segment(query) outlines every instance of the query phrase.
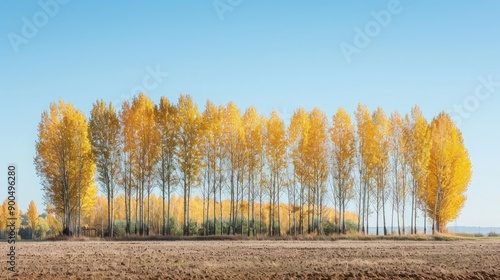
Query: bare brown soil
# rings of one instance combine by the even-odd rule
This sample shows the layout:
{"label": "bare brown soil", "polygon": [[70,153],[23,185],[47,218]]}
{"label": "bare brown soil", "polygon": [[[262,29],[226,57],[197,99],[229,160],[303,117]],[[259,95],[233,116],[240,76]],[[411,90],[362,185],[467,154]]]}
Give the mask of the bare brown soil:
{"label": "bare brown soil", "polygon": [[312,241],[208,241],[202,242],[190,241],[168,242],[64,242],[22,243],[18,244],[18,255],[17,274],[12,274],[3,268],[0,274],[0,279],[252,279],[500,279],[500,240],[484,241],[423,242],[409,241],[340,241],[334,242]]}

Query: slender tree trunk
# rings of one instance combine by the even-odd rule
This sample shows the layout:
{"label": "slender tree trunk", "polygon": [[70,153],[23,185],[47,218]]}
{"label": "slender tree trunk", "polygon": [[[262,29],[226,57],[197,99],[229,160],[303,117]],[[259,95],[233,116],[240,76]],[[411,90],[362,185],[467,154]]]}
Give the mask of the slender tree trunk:
{"label": "slender tree trunk", "polygon": [[[334,193],[333,195],[334,209],[333,208],[334,213],[335,233],[339,233],[340,231],[340,226],[341,228],[339,221],[338,216],[341,215],[341,209],[339,203],[340,199],[338,193]],[[338,192],[337,190],[336,192]]]}
{"label": "slender tree trunk", "polygon": [[[166,187],[165,180],[163,180],[164,176],[164,174],[162,174],[162,230],[161,234],[164,236],[166,236],[166,219],[165,221],[166,215]],[[161,172],[164,173],[164,171]]]}
{"label": "slender tree trunk", "polygon": [[[208,235],[208,223],[209,219],[210,203],[210,165],[209,163],[206,169],[207,175],[207,180],[204,185],[203,187],[207,186],[206,187],[206,201],[204,196],[203,200],[202,213],[203,219],[202,217],[203,229],[203,235],[206,236]],[[210,162],[209,158],[207,161]],[[205,212],[206,209],[206,214]]]}
{"label": "slender tree trunk", "polygon": [[227,235],[231,235],[231,231],[233,224],[233,220],[234,202],[234,174],[233,167],[231,167],[231,173],[230,178],[231,176],[230,183],[230,209],[229,224],[228,231]]}
{"label": "slender tree trunk", "polygon": [[114,216],[115,210],[114,206],[115,204],[113,190],[112,188],[111,197],[111,238],[114,238]]}
{"label": "slender tree trunk", "polygon": [[79,181],[78,198],[78,226],[77,231],[78,237],[80,237],[81,221],[81,184]]}
{"label": "slender tree trunk", "polygon": [[208,221],[208,217],[206,218],[205,216],[206,202],[204,197],[202,200],[202,223],[204,224],[203,227],[203,236],[207,236],[207,226],[206,221]]}
{"label": "slender tree trunk", "polygon": [[318,183],[316,183],[316,205],[317,203],[316,216],[317,224],[316,229],[317,235],[320,235],[320,209],[321,205],[320,200],[320,187]]}
{"label": "slender tree trunk", "polygon": [[131,175],[130,171],[127,166],[126,161],[124,163],[126,171],[125,178],[125,200],[126,220],[126,234],[129,235],[131,234],[131,223],[132,219],[131,214],[131,196],[132,192],[131,187]]}
{"label": "slender tree trunk", "polygon": [[[215,176],[217,174],[214,172],[213,189],[214,200],[213,217],[213,235],[217,235],[217,226],[216,209],[217,199],[216,188],[216,184],[217,180]],[[214,170],[216,170],[215,168]]]}
{"label": "slender tree trunk", "polygon": [[300,187],[299,208],[299,230],[301,235],[304,234],[304,200],[303,202],[304,194],[304,189],[302,183]]}
{"label": "slender tree trunk", "polygon": [[438,207],[439,203],[440,205],[440,199],[441,185],[441,181],[439,177],[438,177],[437,183],[438,181],[438,189],[436,193],[435,203],[434,208],[434,214],[433,231],[433,235],[435,235],[437,229],[437,232],[440,232],[439,221],[439,216],[437,215]]}
{"label": "slender tree trunk", "polygon": [[377,188],[376,191],[376,235],[379,236],[379,222],[380,214],[380,191],[378,186],[374,186]]}
{"label": "slender tree trunk", "polygon": [[280,186],[279,178],[277,178],[278,183],[277,184],[277,205],[278,209],[277,213],[278,217],[278,236],[281,237],[281,217],[280,212],[281,214],[280,207],[281,209],[280,200]]}
{"label": "slender tree trunk", "polygon": [[385,192],[382,192],[382,209],[383,219],[384,231],[384,235],[387,236],[388,234],[387,226],[386,221],[386,217],[385,204],[386,206],[385,197]]}
{"label": "slender tree trunk", "polygon": [[311,221],[310,217],[311,203],[310,198],[311,200],[310,193],[310,187],[308,187],[307,194],[306,202],[307,210],[306,212],[307,216],[307,233],[310,234],[311,234]]}
{"label": "slender tree trunk", "polygon": [[414,216],[415,214],[414,219],[414,234],[418,234],[417,227],[418,210],[418,206],[417,193],[417,189],[415,192],[415,205]]}
{"label": "slender tree trunk", "polygon": [[[245,235],[244,234],[244,212],[243,208],[244,202],[244,183],[243,172],[242,170],[241,181],[241,196],[240,205],[241,209],[240,210],[241,228],[241,236]],[[249,204],[247,204],[247,209],[249,206]]]}
{"label": "slender tree trunk", "polygon": [[139,216],[139,226],[138,224],[139,230],[139,235],[143,236],[143,198],[142,183],[140,183],[140,184],[138,187],[138,198]]}
{"label": "slender tree trunk", "polygon": [[220,183],[219,187],[219,191],[220,211],[220,219],[221,233],[221,237],[224,233],[223,228],[223,209],[222,192],[222,175],[220,175],[220,179],[219,183]]}
{"label": "slender tree trunk", "polygon": [[191,223],[190,216],[190,211],[191,193],[191,180],[189,180],[187,194],[188,192],[187,203],[187,236],[191,236],[191,231],[190,227]]}
{"label": "slender tree trunk", "polygon": [[362,228],[361,230],[363,234],[366,234],[365,224],[366,206],[366,186],[363,180],[359,183],[362,184],[361,187],[362,198],[361,201],[362,207],[361,205],[362,210],[361,215],[361,220]]}
{"label": "slender tree trunk", "polygon": [[417,233],[414,232],[414,224],[416,224],[415,215],[415,203],[416,205],[415,196],[416,191],[415,189],[416,187],[415,178],[412,183],[412,203],[411,220],[411,228],[410,230],[412,235]]}
{"label": "slender tree trunk", "polygon": [[139,234],[138,233],[139,217],[139,186],[137,186],[136,191],[136,203],[135,207],[136,209],[135,214],[136,222],[134,227],[135,235]]}
{"label": "slender tree trunk", "polygon": [[255,179],[253,173],[252,176],[252,215],[252,235],[254,236],[256,235],[255,220],[255,191],[256,193],[255,184]]}
{"label": "slender tree trunk", "polygon": [[366,186],[368,189],[366,191],[367,195],[365,196],[367,197],[366,204],[366,232],[368,236],[369,234],[369,227],[370,205],[370,187],[367,183]]}
{"label": "slender tree trunk", "polygon": [[247,208],[247,234],[250,238],[251,235],[250,222],[250,212],[251,194],[251,183],[252,179],[251,176],[251,171],[249,171],[248,178],[248,191]]}
{"label": "slender tree trunk", "polygon": [[167,235],[171,235],[170,217],[171,201],[171,185],[170,178],[167,182],[167,203],[167,218],[166,233]]}
{"label": "slender tree trunk", "polygon": [[125,198],[125,208],[126,222],[126,226],[125,231],[127,236],[130,235],[130,226],[129,221],[130,217],[129,214],[129,210],[128,199],[129,201],[128,194],[128,188],[127,184],[128,184],[126,181],[125,186],[124,194]]}
{"label": "slender tree trunk", "polygon": [[233,235],[236,235],[237,233],[237,223],[239,211],[239,206],[240,200],[239,202],[240,180],[240,172],[237,173],[236,182],[236,191],[234,207],[235,210],[233,220],[234,220],[233,229]]}
{"label": "slender tree trunk", "polygon": [[139,219],[140,221],[139,232],[142,237],[144,234],[144,182],[141,178],[140,188],[139,199]]}
{"label": "slender tree trunk", "polygon": [[424,235],[427,235],[427,211],[424,211]]}
{"label": "slender tree trunk", "polygon": [[[424,227],[425,235],[427,235],[427,228],[428,212],[428,207],[424,207],[426,208],[425,210]],[[426,191],[425,196],[426,194],[426,200],[428,200],[424,202],[425,204],[423,205],[427,205],[429,200],[429,186],[427,181],[426,184]]]}
{"label": "slender tree trunk", "polygon": [[183,235],[186,236],[188,235],[187,226],[187,206],[188,208],[187,201],[187,195],[188,197],[187,188],[188,190],[186,174],[184,174],[184,187],[183,206]]}
{"label": "slender tree trunk", "polygon": [[150,234],[150,202],[150,196],[151,188],[148,184],[148,188],[147,192],[148,194],[147,201],[147,205],[148,209],[147,216],[146,235],[149,236]]}
{"label": "slender tree trunk", "polygon": [[[269,223],[268,228],[269,228],[268,232],[269,236],[273,236],[273,230],[272,232],[273,226],[273,220],[274,218],[272,214],[273,204],[273,196],[274,182],[271,182],[271,188],[269,200]],[[273,179],[274,178],[270,179],[273,180]]]}
{"label": "slender tree trunk", "polygon": [[[391,210],[391,235],[394,235],[395,231],[394,219],[395,211],[396,205],[395,207],[396,201],[395,203],[396,199],[394,198],[393,198]],[[397,209],[398,212],[396,213],[398,221],[399,219],[399,209]],[[399,222],[398,223],[399,225]]]}
{"label": "slender tree trunk", "polygon": [[294,182],[293,199],[293,212],[292,210],[293,216],[293,235],[296,236],[297,236],[297,214],[295,213],[297,208],[297,194],[296,192],[297,190]]}
{"label": "slender tree trunk", "polygon": [[320,187],[319,194],[319,199],[318,197],[319,202],[318,215],[318,235],[322,235],[324,234],[323,229],[323,189],[324,188]]}
{"label": "slender tree trunk", "polygon": [[358,201],[358,217],[357,222],[358,222],[357,226],[357,230],[359,233],[362,232],[361,222],[362,220],[362,191],[361,180],[360,182],[359,194]]}
{"label": "slender tree trunk", "polygon": [[[207,232],[206,234],[207,236],[210,235],[211,228],[209,222],[210,224],[210,220],[211,220],[209,216],[210,215],[211,195],[212,194],[210,186],[210,181],[207,187],[207,195],[208,193],[207,204],[206,220],[205,227]],[[214,209],[215,207],[215,197],[214,199]],[[212,179],[215,180],[215,179],[216,178]]]}
{"label": "slender tree trunk", "polygon": [[262,215],[263,211],[262,206],[263,199],[262,194],[262,188],[259,192],[259,217],[260,221],[259,226],[259,234],[262,235],[262,227],[263,219]]}

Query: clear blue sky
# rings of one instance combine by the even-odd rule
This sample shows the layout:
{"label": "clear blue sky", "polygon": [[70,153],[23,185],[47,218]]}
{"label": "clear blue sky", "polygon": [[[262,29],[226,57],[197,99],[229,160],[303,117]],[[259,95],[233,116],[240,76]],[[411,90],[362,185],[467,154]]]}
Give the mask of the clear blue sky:
{"label": "clear blue sky", "polygon": [[[147,94],[157,103],[162,94],[174,100],[181,93],[190,93],[202,109],[207,98],[221,105],[233,101],[242,108],[254,105],[264,114],[276,109],[287,119],[299,105],[308,109],[319,107],[330,116],[341,106],[352,113],[359,102],[367,104],[372,110],[381,105],[388,113],[395,110],[407,113],[414,104],[420,105],[427,117],[431,118],[444,110],[452,112],[460,124],[474,167],[474,177],[468,193],[468,201],[458,220],[458,225],[481,226],[500,226],[500,184],[498,165],[500,154],[500,84],[480,88],[482,101],[474,95],[482,77],[500,81],[500,1],[484,1],[480,4],[463,1],[416,1],[402,0],[395,6],[388,1],[261,1],[219,1],[219,9],[224,9],[229,2],[239,4],[224,12],[216,8],[213,1],[76,1],[44,7],[43,3],[59,3],[50,0],[32,1],[4,1],[0,2],[0,113],[0,180],[5,186],[7,163],[16,163],[20,171],[19,203],[24,211],[32,199],[42,208],[42,190],[32,162],[40,114],[61,97],[88,114],[95,99],[118,102],[130,96],[137,87],[148,86]],[[342,43],[359,47],[348,62],[341,48]],[[370,32],[369,43],[356,41],[357,28]],[[469,104],[463,118],[453,112],[455,104]],[[373,24],[373,13],[382,10],[392,18],[382,17],[382,23]],[[157,82],[147,76],[157,68],[168,75],[160,74]]]}

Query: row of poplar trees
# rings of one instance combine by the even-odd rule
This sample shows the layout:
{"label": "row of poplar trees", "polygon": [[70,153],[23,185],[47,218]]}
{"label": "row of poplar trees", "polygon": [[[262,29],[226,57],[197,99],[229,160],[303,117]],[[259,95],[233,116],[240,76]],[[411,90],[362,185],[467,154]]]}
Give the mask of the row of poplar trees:
{"label": "row of poplar trees", "polygon": [[[472,177],[472,167],[461,133],[446,113],[441,113],[429,124],[418,107],[413,108],[409,115],[402,116],[397,112],[387,116],[381,108],[371,113],[365,105],[359,105],[355,113],[356,125],[345,110],[340,107],[331,120],[319,109],[309,111],[298,109],[287,126],[275,110],[268,119],[251,106],[243,114],[233,102],[221,107],[208,101],[202,113],[189,95],[181,95],[175,105],[164,96],[156,106],[145,94],[140,94],[131,101],[123,101],[120,111],[103,101],[96,101],[89,119],[72,105],[61,100],[42,115],[36,147],[35,165],[42,182],[46,201],[61,218],[65,234],[70,234],[80,226],[82,211],[90,211],[97,193],[96,180],[108,201],[108,232],[113,236],[114,197],[121,191],[125,197],[126,234],[149,235],[149,199],[155,187],[160,190],[163,200],[163,234],[170,235],[170,198],[178,186],[183,196],[183,235],[190,235],[190,203],[194,188],[202,195],[204,203],[204,233],[216,234],[220,222],[220,234],[236,234],[238,219],[246,216],[248,235],[256,235],[256,212],[268,211],[267,231],[268,235],[280,235],[280,205],[285,203],[293,218],[293,234],[323,233],[323,218],[327,203],[332,203],[339,214],[335,222],[338,232],[346,232],[345,214],[350,203],[355,203],[358,214],[358,231],[368,233],[370,217],[376,215],[378,235],[381,217],[384,234],[388,234],[388,212],[393,228],[396,223],[399,234],[405,234],[407,216],[411,215],[411,233],[417,233],[417,212],[423,213],[425,221],[432,221],[432,230],[441,231],[457,217],[466,200],[465,193]],[[222,199],[230,200],[230,214],[227,232],[222,232]],[[137,208],[132,218],[133,199]],[[263,210],[263,201],[269,204]]]}

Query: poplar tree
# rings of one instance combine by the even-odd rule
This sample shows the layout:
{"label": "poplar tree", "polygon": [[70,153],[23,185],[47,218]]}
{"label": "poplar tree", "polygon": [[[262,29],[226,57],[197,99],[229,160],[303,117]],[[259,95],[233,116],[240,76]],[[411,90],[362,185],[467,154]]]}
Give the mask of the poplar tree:
{"label": "poplar tree", "polygon": [[353,186],[354,182],[353,173],[355,165],[356,149],[355,128],[349,115],[343,108],[340,108],[333,117],[333,124],[330,130],[330,137],[333,145],[331,154],[332,164],[332,168],[331,172],[333,179],[334,190],[339,202],[338,204],[341,220],[341,230],[344,235],[346,232],[346,221],[345,216],[347,204],[354,194]]}
{"label": "poplar tree", "polygon": [[107,198],[107,210],[108,233],[112,239],[114,236],[114,199],[117,192],[117,184],[120,168],[120,156],[121,152],[120,139],[120,122],[117,114],[112,104],[107,105],[104,101],[96,101],[91,112],[91,117],[89,123],[89,132],[93,155],[98,175],[97,180],[101,185],[103,191]]}
{"label": "poplar tree", "polygon": [[469,186],[472,175],[472,166],[467,149],[465,148],[463,139],[461,133],[451,119],[449,115],[445,113],[440,113],[431,123],[432,146],[430,155],[428,181],[428,192],[427,208],[433,219],[433,232],[442,232],[448,223],[456,219],[464,205],[466,198],[465,193]]}
{"label": "poplar tree", "polygon": [[178,148],[176,152],[181,175],[180,179],[183,190],[184,207],[183,208],[183,234],[188,237],[191,233],[190,228],[190,206],[191,192],[192,188],[199,186],[200,182],[199,177],[201,171],[202,151],[201,142],[202,116],[198,110],[198,106],[193,101],[189,95],[181,95],[178,102],[178,114],[179,136]]}
{"label": "poplar tree", "polygon": [[277,235],[281,237],[280,200],[281,191],[283,183],[282,181],[283,173],[286,167],[286,152],[287,144],[285,124],[276,111],[273,111],[270,118],[267,123],[266,138],[266,152],[269,171],[269,182],[268,186],[269,196],[269,236],[275,236],[275,223],[277,218]]}
{"label": "poplar tree", "polygon": [[32,235],[32,239],[34,239],[34,235],[37,225],[37,220],[39,215],[36,205],[34,201],[31,201],[28,208],[27,213],[28,220],[28,224],[31,230]]}
{"label": "poplar tree", "polygon": [[34,160],[37,174],[41,179],[43,188],[47,202],[54,205],[56,213],[63,217],[63,233],[70,236],[74,229],[73,225],[78,224],[78,231],[80,226],[82,211],[87,211],[92,207],[97,190],[94,183],[95,165],[92,155],[91,146],[88,135],[88,126],[86,118],[82,112],[74,108],[72,104],[67,104],[60,100],[58,104],[52,103],[49,110],[44,112],[38,129],[39,133],[36,145],[36,155]]}
{"label": "poplar tree", "polygon": [[[171,104],[167,97],[162,97],[159,105],[155,107],[155,119],[159,134],[159,163],[157,173],[158,178],[161,185],[162,199],[162,235],[170,235],[171,233],[170,219],[171,215],[171,196],[178,182],[178,179],[176,173],[177,165],[176,150],[178,145],[179,137],[178,108],[173,104]],[[166,200],[167,205],[164,204]]]}

